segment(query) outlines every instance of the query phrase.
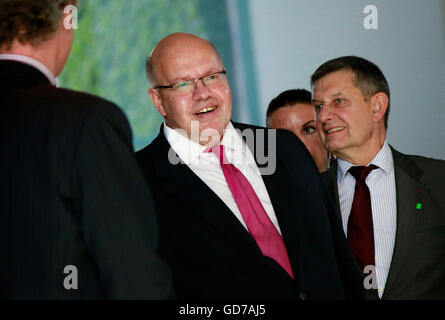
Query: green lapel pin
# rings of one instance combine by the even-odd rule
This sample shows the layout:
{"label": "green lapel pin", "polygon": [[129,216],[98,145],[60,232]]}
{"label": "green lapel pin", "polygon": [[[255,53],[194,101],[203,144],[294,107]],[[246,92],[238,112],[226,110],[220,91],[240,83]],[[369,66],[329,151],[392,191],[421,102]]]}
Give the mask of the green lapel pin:
{"label": "green lapel pin", "polygon": [[[421,210],[422,204],[421,202],[417,202],[416,207],[417,210]],[[422,192],[422,191],[420,188],[417,190],[419,196]]]}

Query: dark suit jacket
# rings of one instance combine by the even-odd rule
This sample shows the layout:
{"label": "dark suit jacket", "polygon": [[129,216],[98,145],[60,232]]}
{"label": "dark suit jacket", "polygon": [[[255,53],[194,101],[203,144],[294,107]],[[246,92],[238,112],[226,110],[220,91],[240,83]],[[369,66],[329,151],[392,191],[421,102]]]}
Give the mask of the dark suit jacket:
{"label": "dark suit jacket", "polygon": [[[276,144],[277,152],[276,169],[273,175],[262,175],[274,208],[295,276],[295,281],[271,258],[263,256],[255,241],[220,198],[185,164],[172,165],[168,159],[169,144],[164,135],[162,126],[158,137],[148,146],[137,153],[138,160],[153,190],[160,229],[160,254],[171,266],[176,290],[180,298],[208,298],[212,299],[229,298],[284,299],[320,299],[324,298],[339,299],[346,297],[344,291],[353,296],[362,289],[349,279],[354,277],[353,259],[349,253],[339,221],[335,215],[328,216],[333,211],[327,200],[327,196],[312,158],[300,140],[292,133],[282,130],[276,130]],[[265,137],[263,141],[268,141],[267,135],[274,130],[234,123],[235,128],[242,130],[262,130],[255,133],[255,140]],[[252,150],[259,168],[267,166],[259,160],[256,150]]]}
{"label": "dark suit jacket", "polygon": [[[397,226],[395,244],[390,268],[384,292],[382,299],[445,299],[445,161],[417,156],[404,155],[391,147],[394,161],[397,205]],[[337,206],[337,213],[340,217],[340,211],[337,180],[337,163],[322,175],[328,188],[335,199]],[[374,291],[368,298],[378,298]],[[417,203],[421,203],[421,209],[416,209]]]}
{"label": "dark suit jacket", "polygon": [[[0,286],[0,299],[88,299],[111,298],[165,298],[171,296],[172,288],[168,267],[162,262],[155,252],[158,237],[153,205],[148,187],[139,169],[132,150],[130,128],[125,117],[118,107],[100,98],[51,86],[47,78],[36,69],[25,64],[9,61],[0,61]],[[71,265],[77,267],[78,289],[65,289],[64,283],[65,277],[73,285],[75,273],[68,270],[64,273],[65,267]]]}

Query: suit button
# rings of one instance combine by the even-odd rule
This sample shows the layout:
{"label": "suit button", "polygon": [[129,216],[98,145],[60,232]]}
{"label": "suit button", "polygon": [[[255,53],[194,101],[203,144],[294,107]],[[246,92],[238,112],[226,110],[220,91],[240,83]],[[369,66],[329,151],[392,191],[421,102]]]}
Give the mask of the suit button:
{"label": "suit button", "polygon": [[299,296],[300,301],[301,300],[305,300],[306,298],[306,297],[305,293],[301,292]]}

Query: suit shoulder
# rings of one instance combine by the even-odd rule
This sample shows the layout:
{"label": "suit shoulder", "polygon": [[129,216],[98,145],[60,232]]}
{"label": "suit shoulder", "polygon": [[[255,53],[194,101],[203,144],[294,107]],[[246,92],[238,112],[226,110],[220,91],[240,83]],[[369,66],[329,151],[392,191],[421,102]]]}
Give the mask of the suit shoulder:
{"label": "suit shoulder", "polygon": [[[51,100],[64,118],[68,116],[71,117],[72,123],[76,123],[75,118],[82,124],[88,121],[107,123],[119,127],[129,127],[128,119],[122,109],[114,103],[105,99],[88,93],[76,91],[68,89],[52,87],[50,94]],[[127,128],[123,130],[127,131]]]}
{"label": "suit shoulder", "polygon": [[445,184],[445,160],[443,160],[416,155],[412,155],[407,157],[411,158],[411,159],[417,164],[428,177],[430,179],[439,180]]}
{"label": "suit shoulder", "polygon": [[445,160],[444,160],[433,158],[417,155],[406,155],[406,157],[410,158],[417,163],[423,165],[431,166],[436,168],[439,169],[445,169]]}
{"label": "suit shoulder", "polygon": [[156,150],[156,146],[159,142],[157,141],[160,139],[156,138],[153,141],[135,153],[137,157],[147,157],[151,155],[154,151],[155,148]]}
{"label": "suit shoulder", "polygon": [[145,162],[146,160],[146,159],[150,158],[152,148],[151,144],[153,143],[150,143],[150,144],[139,150],[135,152],[136,159],[137,159],[139,163]]}
{"label": "suit shoulder", "polygon": [[393,149],[393,152],[395,157],[395,161],[399,160],[397,159],[401,159],[404,161],[412,161],[420,167],[420,168],[425,169],[431,169],[435,170],[444,171],[445,169],[445,160],[437,159],[419,155],[410,155],[404,154]]}
{"label": "suit shoulder", "polygon": [[297,144],[297,146],[304,146],[299,138],[292,132],[287,130],[281,129],[277,129],[269,128],[261,126],[254,125],[234,122],[232,121],[233,124],[235,128],[240,130],[243,131],[248,130],[252,130],[256,132],[261,131],[263,131],[268,134],[272,131],[276,133],[277,141],[277,143],[286,143]]}
{"label": "suit shoulder", "polygon": [[136,158],[141,168],[144,172],[145,173],[149,172],[152,165],[151,165],[154,161],[154,157],[159,156],[163,156],[160,145],[160,139],[158,135],[150,144],[149,144],[143,148],[135,152]]}
{"label": "suit shoulder", "polygon": [[45,95],[50,97],[51,105],[50,110],[59,132],[69,132],[76,137],[75,140],[78,141],[77,153],[82,152],[80,145],[91,144],[94,139],[115,143],[119,139],[125,142],[125,146],[132,152],[132,134],[129,122],[123,111],[114,103],[105,99],[87,93],[61,88],[53,88]]}
{"label": "suit shoulder", "polygon": [[51,94],[52,99],[57,102],[63,101],[64,103],[62,107],[72,107],[78,110],[83,110],[87,112],[93,112],[97,109],[101,109],[105,112],[123,114],[122,110],[114,103],[106,99],[84,92],[76,91],[68,89],[62,88],[53,88]]}
{"label": "suit shoulder", "polygon": [[395,162],[399,161],[403,161],[408,163],[410,162],[414,164],[423,174],[425,180],[430,181],[437,181],[441,184],[445,184],[445,160],[438,159],[417,155],[407,155],[396,151],[395,154]]}

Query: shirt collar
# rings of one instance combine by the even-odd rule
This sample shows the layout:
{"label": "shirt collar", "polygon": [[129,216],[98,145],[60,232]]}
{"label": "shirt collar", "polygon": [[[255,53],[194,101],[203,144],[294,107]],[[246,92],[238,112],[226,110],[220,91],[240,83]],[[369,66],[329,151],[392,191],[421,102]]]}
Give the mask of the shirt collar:
{"label": "shirt collar", "polygon": [[[391,150],[386,140],[385,140],[384,144],[380,150],[376,155],[370,162],[368,165],[373,164],[379,167],[385,174],[389,174],[394,167],[393,159]],[[348,172],[348,171],[354,164],[344,160],[338,158],[337,161],[338,163],[337,178],[341,184],[344,178]]]}
{"label": "shirt collar", "polygon": [[0,54],[0,60],[10,60],[19,62],[27,64],[35,68],[45,75],[53,86],[56,86],[56,80],[54,76],[50,70],[42,63],[34,59],[27,56],[20,55],[14,54]]}
{"label": "shirt collar", "polygon": [[182,133],[177,129],[173,129],[167,126],[164,121],[163,127],[165,136],[171,147],[181,159],[185,163],[188,165],[195,161],[199,156],[205,149],[206,147],[201,145],[194,141],[189,139],[185,134],[186,133]]}
{"label": "shirt collar", "polygon": [[221,144],[226,148],[232,149],[233,150],[237,152],[241,152],[245,153],[246,149],[243,139],[239,130],[235,129],[232,123],[230,121],[224,131],[223,139],[222,139],[220,144]]}
{"label": "shirt collar", "polygon": [[[204,151],[207,147],[200,144],[190,139],[185,135],[180,133],[180,130],[173,129],[167,126],[164,121],[163,129],[165,136],[171,147],[182,160],[182,161],[188,165],[194,162]],[[244,143],[242,138],[238,131],[234,127],[230,121],[224,130],[223,138],[220,143],[226,148],[232,149],[236,152],[246,152],[246,147],[244,147]]]}

